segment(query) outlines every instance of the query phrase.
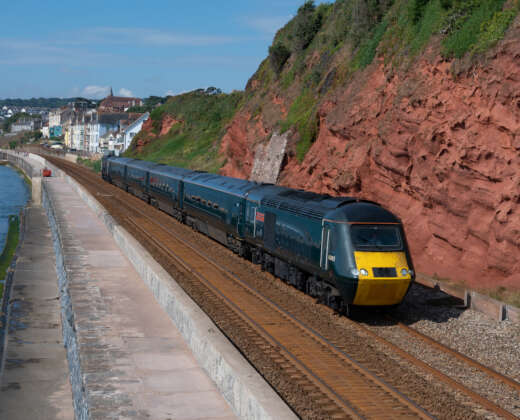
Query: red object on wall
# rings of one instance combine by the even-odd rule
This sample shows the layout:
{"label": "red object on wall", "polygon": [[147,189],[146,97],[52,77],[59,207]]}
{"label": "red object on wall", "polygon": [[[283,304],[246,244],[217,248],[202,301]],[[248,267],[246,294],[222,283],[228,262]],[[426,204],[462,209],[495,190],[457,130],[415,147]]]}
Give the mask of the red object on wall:
{"label": "red object on wall", "polygon": [[50,169],[45,168],[42,172],[42,176],[45,177],[51,177],[52,173]]}

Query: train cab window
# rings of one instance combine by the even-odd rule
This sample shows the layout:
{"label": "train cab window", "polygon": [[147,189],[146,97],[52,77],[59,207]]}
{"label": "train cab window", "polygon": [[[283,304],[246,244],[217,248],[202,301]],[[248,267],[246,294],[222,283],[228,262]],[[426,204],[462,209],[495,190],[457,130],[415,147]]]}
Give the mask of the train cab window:
{"label": "train cab window", "polygon": [[357,250],[372,250],[393,251],[402,250],[402,241],[399,227],[396,225],[359,225],[353,224],[350,229],[352,243]]}

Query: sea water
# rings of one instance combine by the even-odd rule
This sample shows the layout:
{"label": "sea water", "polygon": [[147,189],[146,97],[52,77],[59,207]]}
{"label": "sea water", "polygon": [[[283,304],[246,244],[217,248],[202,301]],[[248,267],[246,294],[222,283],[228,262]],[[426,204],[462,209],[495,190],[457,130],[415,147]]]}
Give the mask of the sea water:
{"label": "sea water", "polygon": [[19,215],[20,211],[26,204],[29,198],[29,190],[27,185],[21,175],[11,167],[0,165],[0,255],[4,248],[9,225],[8,221],[9,215]]}

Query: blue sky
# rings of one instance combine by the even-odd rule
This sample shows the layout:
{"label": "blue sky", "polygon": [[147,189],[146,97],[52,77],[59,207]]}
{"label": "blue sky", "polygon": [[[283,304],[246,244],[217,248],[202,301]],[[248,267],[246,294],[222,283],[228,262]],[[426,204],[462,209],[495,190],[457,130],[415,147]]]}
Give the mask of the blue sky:
{"label": "blue sky", "polygon": [[296,12],[304,0],[268,0],[178,1],[174,0],[124,1],[41,1],[11,0],[3,3],[0,12],[2,22],[0,26],[0,98],[59,97],[83,96],[98,98],[105,96],[108,87],[112,86],[116,95],[145,97],[151,95],[176,94],[202,87],[215,86],[227,91],[244,88],[247,81],[267,54],[268,48],[277,29],[283,26]]}

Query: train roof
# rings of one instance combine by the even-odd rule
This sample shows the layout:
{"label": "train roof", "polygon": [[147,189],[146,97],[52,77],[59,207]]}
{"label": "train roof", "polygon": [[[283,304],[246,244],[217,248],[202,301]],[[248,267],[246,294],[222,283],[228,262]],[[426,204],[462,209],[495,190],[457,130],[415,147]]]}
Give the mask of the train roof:
{"label": "train roof", "polygon": [[295,214],[316,219],[327,219],[332,221],[362,223],[400,223],[400,220],[390,212],[376,203],[357,199],[353,197],[333,197],[326,194],[322,194],[276,186],[265,186],[253,191],[248,195],[251,200],[254,196],[263,206],[275,208]]}
{"label": "train roof", "polygon": [[353,223],[401,223],[400,219],[388,210],[373,202],[360,200],[358,201],[350,202],[340,206],[325,216],[328,220]]}
{"label": "train roof", "polygon": [[202,172],[193,172],[185,177],[185,182],[194,184],[210,188],[242,197],[246,197],[247,192],[259,185],[257,183],[241,179],[224,176]]}
{"label": "train roof", "polygon": [[347,202],[354,202],[356,199],[349,197],[332,197],[328,195],[320,194],[301,190],[297,190],[283,187],[278,187],[272,186],[271,188],[267,188],[263,191],[263,195],[260,199],[261,205],[276,208],[300,215],[318,219],[324,218],[326,214]]}
{"label": "train roof", "polygon": [[159,165],[158,163],[147,161],[135,159],[129,160],[131,161],[126,162],[126,165],[130,167],[148,171],[149,170]]}
{"label": "train roof", "polygon": [[108,161],[119,164],[126,164],[136,159],[131,158],[119,157],[112,156],[110,156],[106,158]]}
{"label": "train roof", "polygon": [[162,175],[167,177],[182,178],[189,174],[193,173],[194,171],[186,168],[174,167],[163,164],[159,164],[159,165],[153,168],[150,172]]}

